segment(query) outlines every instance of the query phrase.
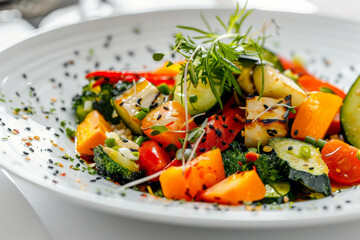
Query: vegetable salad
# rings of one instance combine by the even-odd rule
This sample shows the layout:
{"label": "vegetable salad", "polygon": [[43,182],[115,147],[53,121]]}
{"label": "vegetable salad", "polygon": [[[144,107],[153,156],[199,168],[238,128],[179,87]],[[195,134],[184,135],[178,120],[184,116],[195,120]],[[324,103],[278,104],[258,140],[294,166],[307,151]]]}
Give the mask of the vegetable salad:
{"label": "vegetable salad", "polygon": [[[77,152],[93,166],[97,173],[110,181],[120,184],[123,189],[132,188],[158,196],[176,200],[201,201],[234,205],[252,202],[281,204],[291,201],[321,198],[332,194],[332,184],[345,186],[358,184],[360,180],[360,118],[359,110],[360,98],[360,78],[356,80],[348,94],[334,86],[315,77],[299,62],[288,60],[264,47],[266,36],[265,29],[274,22],[266,23],[261,30],[243,29],[243,22],[251,12],[238,7],[226,22],[216,16],[224,33],[219,33],[203,18],[207,30],[186,26],[177,26],[181,29],[195,34],[187,37],[180,32],[176,34],[174,47],[170,53],[153,53],[154,61],[164,61],[161,67],[151,72],[132,72],[96,71],[85,75],[89,82],[78,95],[73,97],[73,107],[78,125],[75,136]],[[185,60],[177,62],[165,61],[166,55],[178,53]]]}

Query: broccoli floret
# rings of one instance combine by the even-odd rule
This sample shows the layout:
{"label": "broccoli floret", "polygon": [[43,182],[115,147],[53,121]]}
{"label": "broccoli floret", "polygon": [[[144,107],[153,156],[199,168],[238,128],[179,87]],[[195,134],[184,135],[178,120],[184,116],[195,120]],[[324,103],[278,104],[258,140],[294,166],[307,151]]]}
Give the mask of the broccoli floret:
{"label": "broccoli floret", "polygon": [[282,182],[288,181],[285,172],[286,166],[282,166],[283,162],[278,160],[278,156],[274,153],[269,155],[267,154],[261,154],[259,158],[254,162],[246,162],[245,156],[251,149],[248,150],[242,145],[237,142],[233,142],[230,146],[232,146],[229,149],[222,153],[222,157],[226,176],[227,177],[239,171],[245,171],[252,170],[255,165],[256,170],[260,178],[264,184]]}
{"label": "broccoli floret", "polygon": [[138,165],[133,161],[126,159],[121,153],[116,150],[100,145],[94,148],[94,160],[96,164],[98,174],[106,178],[108,177],[112,180],[121,184],[125,184],[126,183],[137,179],[141,177],[143,173],[139,169]]}
{"label": "broccoli floret", "polygon": [[230,149],[222,153],[222,158],[226,177],[231,175],[239,171],[244,171],[244,167],[246,166],[245,151],[242,150],[246,150],[237,142],[232,142],[234,143],[230,144]]}
{"label": "broccoli floret", "polygon": [[288,180],[284,171],[287,168],[283,165],[282,161],[280,161],[275,153],[269,155],[265,154],[260,155],[260,156],[254,163],[255,168],[256,166],[256,170],[260,178],[263,182],[265,184],[282,182],[286,182]]}
{"label": "broccoli floret", "polygon": [[[95,91],[92,87],[92,82],[84,86],[81,95],[79,94],[73,97],[72,102],[72,107],[75,112],[76,120],[79,123],[84,120],[87,114],[93,110],[99,111],[104,117],[108,121],[114,124],[120,123],[120,117],[113,117],[114,109],[110,102],[113,97],[119,95],[131,87],[134,84],[127,82],[119,82],[115,85],[105,83],[100,86],[100,92]],[[91,102],[90,107],[85,105],[89,105],[89,101]]]}

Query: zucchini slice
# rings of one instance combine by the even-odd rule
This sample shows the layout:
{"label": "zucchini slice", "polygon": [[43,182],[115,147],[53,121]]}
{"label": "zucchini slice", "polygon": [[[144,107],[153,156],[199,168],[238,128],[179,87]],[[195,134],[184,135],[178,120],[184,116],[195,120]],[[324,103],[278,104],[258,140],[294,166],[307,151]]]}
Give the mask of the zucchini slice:
{"label": "zucchini slice", "polygon": [[350,144],[360,149],[360,75],[350,89],[344,100],[343,105],[341,109],[341,122],[347,139]]}
{"label": "zucchini slice", "polygon": [[[216,105],[217,101],[211,89],[209,83],[205,84],[200,80],[196,87],[192,84],[190,84],[190,80],[188,80],[187,97],[188,95],[188,111],[191,116],[195,115],[199,113],[206,112]],[[182,74],[178,74],[176,78],[176,87],[174,91],[174,101],[181,103],[184,107],[184,96],[181,85],[181,80]],[[220,83],[215,83],[215,87],[216,91],[220,94],[221,87]]]}
{"label": "zucchini slice", "polygon": [[[325,162],[323,161],[322,156],[318,149],[312,145],[298,140],[287,138],[274,138],[269,141],[270,146],[274,149],[277,154],[279,159],[287,163],[285,171],[287,174],[289,179],[295,181],[300,181],[303,185],[312,190],[323,194],[327,196],[331,195],[331,188],[330,181],[328,175],[329,170]],[[308,154],[302,154],[304,150],[308,150]]]}
{"label": "zucchini slice", "polygon": [[136,85],[129,89],[119,96],[116,97],[111,100],[111,103],[114,107],[116,111],[125,124],[129,127],[134,134],[138,135],[142,135],[141,126],[141,120],[134,116],[140,112],[142,108],[146,108],[151,109],[156,107],[164,102],[165,98],[155,86],[146,80],[137,81]]}
{"label": "zucchini slice", "polygon": [[[265,185],[266,191],[265,198],[260,202],[263,203],[274,203],[279,204],[294,200],[294,196],[291,192],[291,188],[290,183],[284,182],[280,182],[282,183],[277,183],[269,184]],[[285,200],[286,196],[289,199]]]}

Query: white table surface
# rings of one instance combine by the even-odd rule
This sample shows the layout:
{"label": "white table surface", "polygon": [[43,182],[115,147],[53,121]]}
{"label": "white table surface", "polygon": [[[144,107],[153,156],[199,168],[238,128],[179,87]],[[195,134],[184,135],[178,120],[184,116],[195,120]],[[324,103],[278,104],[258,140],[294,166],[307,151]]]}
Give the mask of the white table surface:
{"label": "white table surface", "polygon": [[[227,230],[196,228],[169,225],[146,222],[125,218],[101,212],[74,204],[54,193],[43,189],[36,185],[30,183],[12,174],[10,174],[18,185],[27,199],[35,210],[49,232],[52,238],[61,240],[68,239],[118,239],[135,240],[139,239],[153,240],[172,239],[176,240],[185,239],[205,239],[209,240],[222,239],[244,239],[249,240],[256,239],[290,239],[294,240],[301,239],[333,240],[346,239],[359,239],[360,220],[347,223],[315,227],[259,230]],[[352,0],[333,1],[327,0],[311,0],[312,3],[317,6],[320,13],[360,21],[360,16],[358,13],[360,6],[360,1]],[[7,238],[0,233],[0,239],[7,239]],[[27,239],[33,239],[31,235]],[[2,35],[0,26],[0,36]]]}

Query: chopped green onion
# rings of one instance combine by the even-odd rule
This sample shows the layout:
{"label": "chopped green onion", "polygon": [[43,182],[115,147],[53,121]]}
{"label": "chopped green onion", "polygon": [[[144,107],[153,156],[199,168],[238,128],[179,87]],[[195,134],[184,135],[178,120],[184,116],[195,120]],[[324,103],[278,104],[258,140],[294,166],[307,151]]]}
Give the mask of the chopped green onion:
{"label": "chopped green onion", "polygon": [[321,87],[320,90],[320,92],[328,93],[335,94],[335,92],[331,89],[327,87]]}
{"label": "chopped green onion", "polygon": [[74,137],[76,132],[74,131],[76,130],[71,129],[73,128],[67,127],[65,131],[66,131],[66,133],[69,138],[73,138]]}
{"label": "chopped green onion", "polygon": [[105,140],[105,144],[107,147],[112,148],[116,146],[116,140],[113,138],[109,138]]}
{"label": "chopped green onion", "polygon": [[64,119],[62,122],[61,120],[61,124],[60,122],[61,127],[65,127],[66,125],[66,121]]}
{"label": "chopped green onion", "polygon": [[311,156],[311,151],[309,146],[301,146],[299,152],[300,156],[304,159],[309,159]]}
{"label": "chopped green onion", "polygon": [[136,137],[135,137],[134,141],[137,145],[141,146],[143,142],[146,142],[144,141],[148,140],[148,138],[143,136],[138,136]]}
{"label": "chopped green onion", "polygon": [[157,87],[160,92],[165,95],[169,95],[170,93],[170,89],[168,85],[164,83],[161,84],[157,86]]}
{"label": "chopped green onion", "polygon": [[147,115],[147,113],[141,110],[141,111],[135,114],[135,117],[140,120],[143,120]]}

